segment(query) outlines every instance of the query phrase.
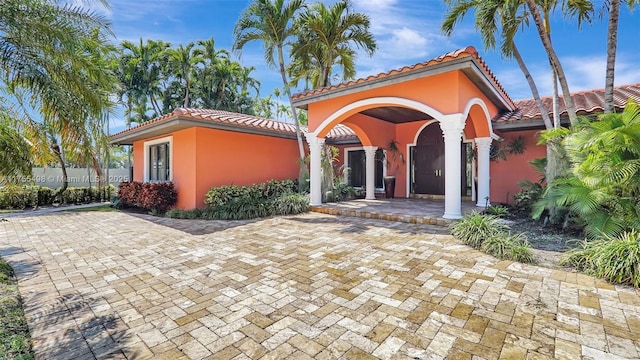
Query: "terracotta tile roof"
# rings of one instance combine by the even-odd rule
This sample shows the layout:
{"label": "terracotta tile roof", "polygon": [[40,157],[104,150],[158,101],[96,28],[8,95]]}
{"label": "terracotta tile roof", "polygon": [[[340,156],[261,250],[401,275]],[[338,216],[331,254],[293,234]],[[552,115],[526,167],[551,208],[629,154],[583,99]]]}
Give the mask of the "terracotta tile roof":
{"label": "terracotta tile roof", "polygon": [[[208,109],[178,108],[172,112],[111,135],[111,137],[118,137],[125,134],[130,133],[142,128],[172,120],[178,117],[183,118],[200,119],[222,124],[227,124],[241,128],[252,128],[276,133],[295,134],[295,125],[270,119],[237,113],[219,110]],[[357,137],[355,133],[345,125],[339,124],[332,129],[327,137],[331,139],[347,139],[353,137]],[[308,129],[304,126],[300,126],[303,133]]]}
{"label": "terracotta tile roof", "polygon": [[491,81],[493,86],[500,92],[502,96],[510,102],[512,101],[493,73],[482,58],[478,55],[478,51],[472,45],[467,47],[450,52],[429,60],[413,65],[407,66],[378,74],[334,85],[308,91],[292,95],[292,99],[297,100],[322,93],[326,93],[331,91],[348,87],[359,84],[390,77],[411,71],[429,67],[434,65],[461,58],[468,57],[473,57],[479,64],[482,70],[486,73],[487,77]]}
{"label": "terracotta tile roof", "polygon": [[[572,96],[578,114],[584,114],[604,111],[604,89],[596,89],[592,90],[573,93]],[[513,111],[502,113],[493,119],[494,122],[508,122],[541,118],[541,114],[533,98],[515,101],[516,109]],[[624,85],[614,88],[614,101],[615,107],[619,109],[623,108],[629,98],[631,98],[640,103],[640,83],[636,84]],[[552,116],[552,97],[548,96],[541,99],[550,116]],[[559,101],[559,108],[561,116],[567,114],[567,110],[563,101]]]}

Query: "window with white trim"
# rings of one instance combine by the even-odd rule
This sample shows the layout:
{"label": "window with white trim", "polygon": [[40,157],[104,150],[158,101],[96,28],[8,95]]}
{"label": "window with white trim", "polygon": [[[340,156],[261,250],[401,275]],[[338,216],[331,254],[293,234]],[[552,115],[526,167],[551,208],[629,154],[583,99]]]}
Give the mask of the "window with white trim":
{"label": "window with white trim", "polygon": [[149,146],[149,181],[168,181],[170,178],[170,159],[169,155],[170,151],[169,142]]}
{"label": "window with white trim", "polygon": [[172,136],[152,140],[144,142],[144,181],[151,182],[159,182],[172,181]]}

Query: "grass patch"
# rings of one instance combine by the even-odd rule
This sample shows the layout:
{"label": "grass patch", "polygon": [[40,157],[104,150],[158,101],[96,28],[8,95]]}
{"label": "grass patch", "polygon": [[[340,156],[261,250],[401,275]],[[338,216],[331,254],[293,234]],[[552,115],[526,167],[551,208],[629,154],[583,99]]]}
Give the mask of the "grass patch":
{"label": "grass patch", "polygon": [[0,214],[4,214],[11,213],[19,212],[22,210],[8,209],[0,209]]}
{"label": "grass patch", "polygon": [[22,302],[18,292],[17,285],[11,267],[4,260],[0,259],[0,359],[15,359],[26,360],[35,358],[31,346],[31,341],[29,332],[22,306]]}

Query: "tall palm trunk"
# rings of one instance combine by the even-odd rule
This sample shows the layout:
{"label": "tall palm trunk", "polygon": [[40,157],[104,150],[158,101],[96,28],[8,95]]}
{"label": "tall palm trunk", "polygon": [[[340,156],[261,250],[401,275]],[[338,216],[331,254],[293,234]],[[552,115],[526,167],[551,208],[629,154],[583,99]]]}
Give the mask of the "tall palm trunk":
{"label": "tall palm trunk", "polygon": [[161,110],[153,93],[150,93],[149,95],[150,97],[153,109],[157,116],[161,116],[162,115],[162,111]]}
{"label": "tall palm trunk", "polygon": [[291,108],[295,126],[296,130],[296,135],[299,149],[299,153],[301,164],[301,170],[305,168],[304,163],[305,154],[302,140],[302,136],[300,128],[296,109],[292,103],[292,97],[289,85],[286,76],[286,71],[284,63],[283,50],[282,46],[278,46],[278,54],[279,66],[282,79],[285,90],[288,97]]}
{"label": "tall palm trunk", "polygon": [[563,99],[565,103],[571,125],[575,125],[577,121],[576,109],[569,89],[567,79],[558,57],[551,44],[550,39],[545,30],[542,18],[535,2],[535,0],[525,0],[531,13],[537,28],[540,39],[548,55],[550,61],[557,74],[563,94]]}
{"label": "tall palm trunk", "polygon": [[612,113],[614,110],[614,100],[613,96],[615,63],[617,44],[617,34],[620,6],[620,0],[610,0],[607,46],[607,58],[606,73],[604,97],[605,113]]}
{"label": "tall palm trunk", "polygon": [[524,75],[531,90],[533,97],[540,112],[545,125],[545,129],[550,129],[553,127],[548,112],[545,108],[541,100],[539,92],[531,74],[526,66],[522,57],[515,43],[512,40],[513,53],[516,60],[520,68]]}
{"label": "tall palm trunk", "polygon": [[185,83],[185,96],[184,100],[183,105],[184,108],[188,108],[190,104],[190,94],[189,90],[190,86],[191,85],[189,80],[187,79]]}
{"label": "tall palm trunk", "polygon": [[552,88],[553,92],[552,101],[553,125],[554,128],[560,128],[559,100],[558,91],[558,77],[556,72],[552,64],[550,63],[551,74],[552,80]]}
{"label": "tall palm trunk", "polygon": [[[560,128],[559,100],[558,93],[558,77],[552,62],[550,60],[549,63],[551,72],[552,90],[552,103],[553,125],[554,128]],[[546,33],[549,39],[551,45],[551,33],[550,10],[547,8],[545,8],[544,15],[544,21]]]}
{"label": "tall palm trunk", "polygon": [[51,148],[56,158],[61,166],[63,184],[61,188],[55,193],[54,197],[58,199],[62,204],[63,200],[62,195],[68,187],[68,177],[65,160],[62,155],[62,150],[55,140],[51,143]]}

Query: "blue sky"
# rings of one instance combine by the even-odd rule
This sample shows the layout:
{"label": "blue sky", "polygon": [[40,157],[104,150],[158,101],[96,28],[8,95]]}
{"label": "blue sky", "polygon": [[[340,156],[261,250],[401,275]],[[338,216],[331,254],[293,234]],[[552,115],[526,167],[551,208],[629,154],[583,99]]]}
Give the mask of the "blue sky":
{"label": "blue sky", "polygon": [[[358,78],[421,62],[453,50],[470,45],[475,47],[513,99],[531,98],[531,94],[524,78],[515,61],[502,58],[496,50],[485,50],[469,16],[457,27],[453,37],[445,37],[439,29],[446,9],[440,0],[354,0],[355,10],[367,14],[371,20],[371,29],[378,43],[378,50],[372,58],[362,54],[357,60]],[[214,37],[216,48],[230,49],[233,41],[233,26],[250,1],[243,0],[109,0],[110,9],[96,9],[111,21],[116,43],[124,40],[137,41],[141,38],[166,41],[176,44]],[[604,87],[607,30],[607,17],[595,18],[591,25],[586,24],[578,31],[576,21],[555,16],[552,20],[552,39],[568,78],[570,89],[574,92]],[[632,13],[624,4],[621,8],[616,69],[616,85],[640,83],[640,7],[636,6]],[[522,30],[516,42],[542,94],[550,95],[551,82],[547,58],[534,27]],[[283,87],[278,72],[265,66],[262,44],[257,43],[246,46],[238,60],[245,66],[253,66],[257,69],[253,74],[261,83],[261,96],[269,95],[275,87]],[[122,130],[124,122],[116,114],[111,121],[111,132]],[[595,1],[597,10],[603,6],[601,1]]]}

